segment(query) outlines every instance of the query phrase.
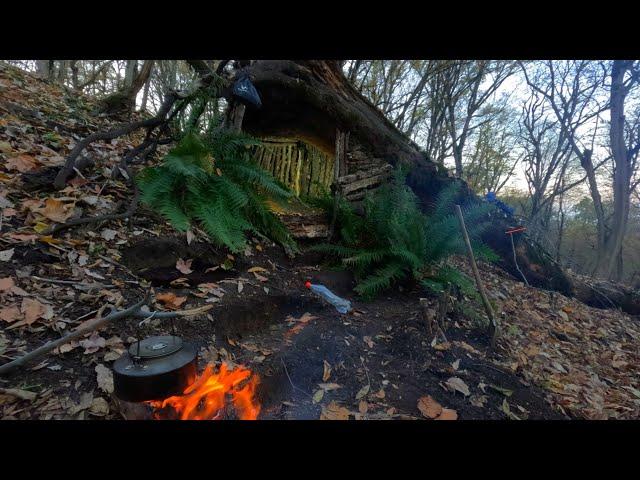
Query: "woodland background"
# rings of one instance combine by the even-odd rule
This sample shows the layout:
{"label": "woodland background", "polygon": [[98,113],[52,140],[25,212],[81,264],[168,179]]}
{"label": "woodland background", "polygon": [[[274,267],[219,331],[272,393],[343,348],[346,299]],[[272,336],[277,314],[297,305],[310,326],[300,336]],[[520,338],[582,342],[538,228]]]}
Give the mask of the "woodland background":
{"label": "woodland background", "polygon": [[[579,60],[564,61],[404,60],[344,60],[343,70],[348,79],[432,160],[444,165],[481,195],[495,191],[500,199],[516,208],[516,213],[534,239],[542,243],[562,265],[577,273],[640,285],[640,202],[638,156],[640,148],[640,62]],[[44,61],[5,61],[77,91],[104,99],[106,109],[157,112],[167,91],[185,88],[193,82],[197,74],[185,60],[48,60]],[[224,114],[227,105],[225,99],[211,99],[205,103],[201,124],[208,125]],[[177,121],[188,123],[191,106],[187,108]],[[220,64],[219,60],[208,60],[212,68]]]}

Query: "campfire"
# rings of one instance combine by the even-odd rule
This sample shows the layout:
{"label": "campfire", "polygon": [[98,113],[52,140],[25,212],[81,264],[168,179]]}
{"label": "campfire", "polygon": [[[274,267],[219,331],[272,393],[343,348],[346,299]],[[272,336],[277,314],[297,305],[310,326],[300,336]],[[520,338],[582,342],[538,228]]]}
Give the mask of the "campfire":
{"label": "campfire", "polygon": [[258,376],[248,369],[242,366],[231,368],[224,362],[216,374],[213,365],[209,364],[199,378],[185,389],[182,395],[172,396],[160,401],[151,401],[147,403],[154,409],[154,419],[205,420],[216,420],[236,418],[243,420],[256,420],[260,412],[260,405],[255,399],[255,393],[259,380]]}

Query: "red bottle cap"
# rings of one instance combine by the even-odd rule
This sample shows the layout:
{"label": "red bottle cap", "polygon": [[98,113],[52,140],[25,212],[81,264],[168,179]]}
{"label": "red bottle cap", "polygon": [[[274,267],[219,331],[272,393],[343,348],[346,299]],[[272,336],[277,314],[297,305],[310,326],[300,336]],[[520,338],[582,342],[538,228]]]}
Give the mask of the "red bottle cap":
{"label": "red bottle cap", "polygon": [[311,283],[310,281],[306,281],[305,283],[305,287],[308,289],[312,288],[311,287]]}

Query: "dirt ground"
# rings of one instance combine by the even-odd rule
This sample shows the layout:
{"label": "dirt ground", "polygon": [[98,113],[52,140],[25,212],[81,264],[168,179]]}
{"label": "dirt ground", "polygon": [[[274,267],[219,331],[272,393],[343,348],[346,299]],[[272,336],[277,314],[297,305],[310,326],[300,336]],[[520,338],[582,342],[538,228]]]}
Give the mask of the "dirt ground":
{"label": "dirt ground", "polygon": [[[354,298],[348,273],[325,269],[311,254],[289,260],[276,245],[235,260],[232,269],[201,273],[226,257],[205,246],[174,248],[180,240],[151,237],[123,249],[123,259],[154,285],[155,294],[170,292],[188,299],[180,308],[191,308],[203,303],[189,284],[215,283],[219,296],[208,316],[176,320],[177,334],[200,348],[199,366],[224,361],[248,366],[260,379],[257,396],[262,407],[260,419],[306,419],[331,418],[332,408],[347,408],[351,419],[424,419],[417,406],[419,398],[428,395],[445,407],[456,411],[459,419],[503,419],[508,418],[559,419],[564,417],[545,402],[543,393],[499,365],[500,353],[489,353],[486,332],[469,325],[462,317],[451,324],[446,333],[449,342],[432,345],[415,291],[397,292],[367,304]],[[99,333],[103,339],[122,339],[88,354],[79,349],[45,358],[27,370],[18,372],[2,383],[3,387],[34,390],[42,400],[12,402],[3,418],[122,418],[118,402],[99,387],[95,369],[97,365],[110,365],[115,357],[137,338],[171,333],[170,321],[153,320],[140,328],[136,319],[119,321]],[[303,287],[307,278],[351,299],[356,313],[343,316]],[[27,337],[26,351],[58,336],[50,330],[24,335],[25,331],[12,330],[5,333],[10,344]],[[193,274],[183,275],[168,264],[175,264],[178,255],[188,256],[198,252],[204,256],[192,264]],[[107,400],[109,413],[89,408],[88,395]],[[142,290],[137,286],[123,292],[124,306],[139,300]],[[469,388],[468,396],[446,385],[449,378],[458,378]],[[38,264],[38,276],[52,277],[46,264]],[[72,314],[81,318],[92,307],[80,307]],[[180,288],[170,286],[178,278],[186,278]],[[118,268],[122,281],[133,277]],[[260,275],[246,272],[261,266]],[[23,259],[33,250],[25,249]]]}

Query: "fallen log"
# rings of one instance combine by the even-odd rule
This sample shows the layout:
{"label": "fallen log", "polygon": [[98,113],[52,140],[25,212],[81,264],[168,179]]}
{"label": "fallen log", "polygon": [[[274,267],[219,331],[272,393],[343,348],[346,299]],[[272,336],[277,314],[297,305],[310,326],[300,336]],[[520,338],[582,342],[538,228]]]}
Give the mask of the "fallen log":
{"label": "fallen log", "polygon": [[[260,60],[253,63],[247,70],[262,99],[262,107],[258,109],[247,108],[243,121],[243,129],[251,134],[262,137],[279,137],[296,138],[313,145],[329,155],[334,155],[337,130],[350,132],[350,142],[358,146],[357,162],[362,165],[365,158],[373,159],[369,167],[381,160],[392,165],[405,165],[410,167],[407,183],[421,200],[424,209],[428,210],[441,190],[453,182],[459,182],[462,187],[457,203],[462,205],[477,198],[465,182],[452,177],[445,167],[426,158],[417,145],[397,129],[371,102],[358,92],[342,73],[339,61],[305,60]],[[597,295],[591,287],[576,286],[574,282],[541,246],[522,235],[514,239],[517,263],[531,285],[560,292],[587,302]],[[496,213],[493,217],[493,227],[483,235],[483,240],[502,258],[497,264],[516,278],[521,279],[514,261],[511,243],[505,231],[517,224],[516,220]],[[632,294],[612,303],[630,313],[640,310],[640,299]],[[349,200],[360,199],[365,195],[361,190]]]}

